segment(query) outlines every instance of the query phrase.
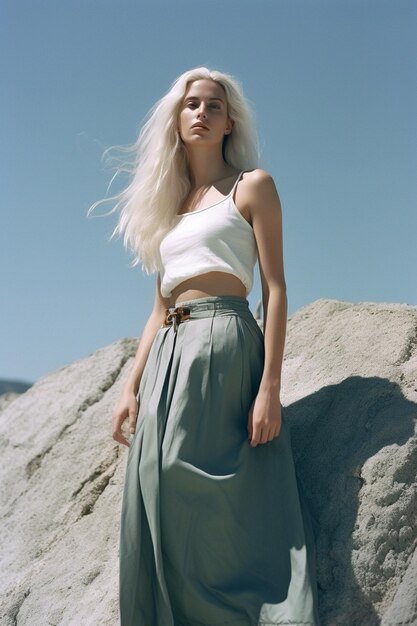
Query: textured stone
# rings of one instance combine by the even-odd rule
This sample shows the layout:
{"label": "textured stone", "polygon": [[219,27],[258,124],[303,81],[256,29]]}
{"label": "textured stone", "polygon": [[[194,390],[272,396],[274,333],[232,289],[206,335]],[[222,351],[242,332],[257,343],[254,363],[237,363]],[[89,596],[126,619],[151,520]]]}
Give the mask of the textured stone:
{"label": "textured stone", "polygon": [[[416,429],[417,407],[417,307],[388,303],[352,303],[321,299],[299,310],[288,319],[281,399],[289,425],[298,475],[310,507],[316,536],[320,610],[322,626],[386,626],[417,624],[417,505],[416,482],[417,462]],[[110,435],[111,415],[133,361],[138,339],[122,339],[41,379],[27,391],[3,407],[0,416],[1,482],[1,624],[7,626],[79,625],[88,626],[116,626],[118,622],[118,539],[120,507],[127,449],[114,443]]]}

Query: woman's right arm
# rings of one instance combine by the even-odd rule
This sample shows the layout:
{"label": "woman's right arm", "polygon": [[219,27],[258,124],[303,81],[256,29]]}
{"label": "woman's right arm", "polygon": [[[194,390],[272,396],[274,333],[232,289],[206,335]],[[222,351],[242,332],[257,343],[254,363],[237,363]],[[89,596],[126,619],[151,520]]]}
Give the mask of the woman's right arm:
{"label": "woman's right arm", "polygon": [[123,434],[122,427],[124,421],[129,417],[129,433],[134,434],[136,427],[136,422],[138,410],[138,401],[137,396],[141,379],[150,350],[156,334],[163,322],[165,317],[165,310],[170,306],[170,302],[169,298],[163,298],[160,291],[160,276],[158,272],[156,283],[155,292],[154,306],[142,333],[132,367],[126,382],[123,387],[121,395],[112,417],[112,436],[117,442],[127,446],[131,445]]}

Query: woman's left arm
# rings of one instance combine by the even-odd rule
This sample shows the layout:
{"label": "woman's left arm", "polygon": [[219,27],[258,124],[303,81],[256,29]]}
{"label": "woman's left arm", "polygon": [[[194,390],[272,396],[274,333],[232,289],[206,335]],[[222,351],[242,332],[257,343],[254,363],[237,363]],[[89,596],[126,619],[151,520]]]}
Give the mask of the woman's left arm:
{"label": "woman's left arm", "polygon": [[259,443],[265,443],[278,436],[281,428],[282,408],[280,400],[281,380],[281,373],[285,342],[287,317],[287,299],[283,257],[282,211],[279,197],[272,176],[262,169],[256,169],[251,174],[246,196],[252,219],[252,225],[257,244],[261,280],[264,317],[264,337],[265,353],[264,368],[258,392],[248,416],[248,427],[250,444],[254,447]]}

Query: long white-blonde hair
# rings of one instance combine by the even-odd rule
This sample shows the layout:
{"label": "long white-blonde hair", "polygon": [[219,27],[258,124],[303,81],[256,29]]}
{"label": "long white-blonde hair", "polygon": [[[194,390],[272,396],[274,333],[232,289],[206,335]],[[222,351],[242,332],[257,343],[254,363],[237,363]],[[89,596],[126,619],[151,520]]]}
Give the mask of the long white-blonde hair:
{"label": "long white-blonde hair", "polygon": [[105,153],[112,149],[134,153],[133,163],[123,162],[112,179],[120,172],[129,172],[132,180],[123,191],[112,197],[95,202],[88,210],[87,216],[102,202],[118,200],[108,215],[116,210],[120,212],[118,222],[110,237],[124,233],[123,243],[133,254],[132,268],[140,262],[148,275],[160,269],[159,245],[162,239],[173,226],[178,210],[191,188],[187,151],[177,131],[177,121],[182,102],[190,82],[201,79],[211,79],[223,86],[226,95],[228,114],[234,123],[232,132],[224,136],[223,149],[223,158],[230,165],[240,170],[257,168],[260,156],[258,138],[253,111],[244,96],[239,82],[231,75],[203,67],[198,67],[185,72],[174,81],[170,89],[149,111],[135,143],[129,146],[114,146],[107,149]]}

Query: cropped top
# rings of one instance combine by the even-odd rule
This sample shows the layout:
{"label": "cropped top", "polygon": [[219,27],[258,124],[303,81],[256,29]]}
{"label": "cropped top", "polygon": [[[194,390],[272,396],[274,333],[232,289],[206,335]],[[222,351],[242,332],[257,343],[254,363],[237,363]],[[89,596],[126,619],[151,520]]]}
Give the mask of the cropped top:
{"label": "cropped top", "polygon": [[238,209],[233,199],[233,193],[243,172],[241,171],[229,194],[214,204],[177,216],[178,222],[161,241],[160,254],[161,296],[170,297],[173,289],[185,280],[210,271],[220,271],[236,275],[246,287],[246,295],[250,293],[253,283],[253,269],[257,259],[257,248],[253,229]]}

